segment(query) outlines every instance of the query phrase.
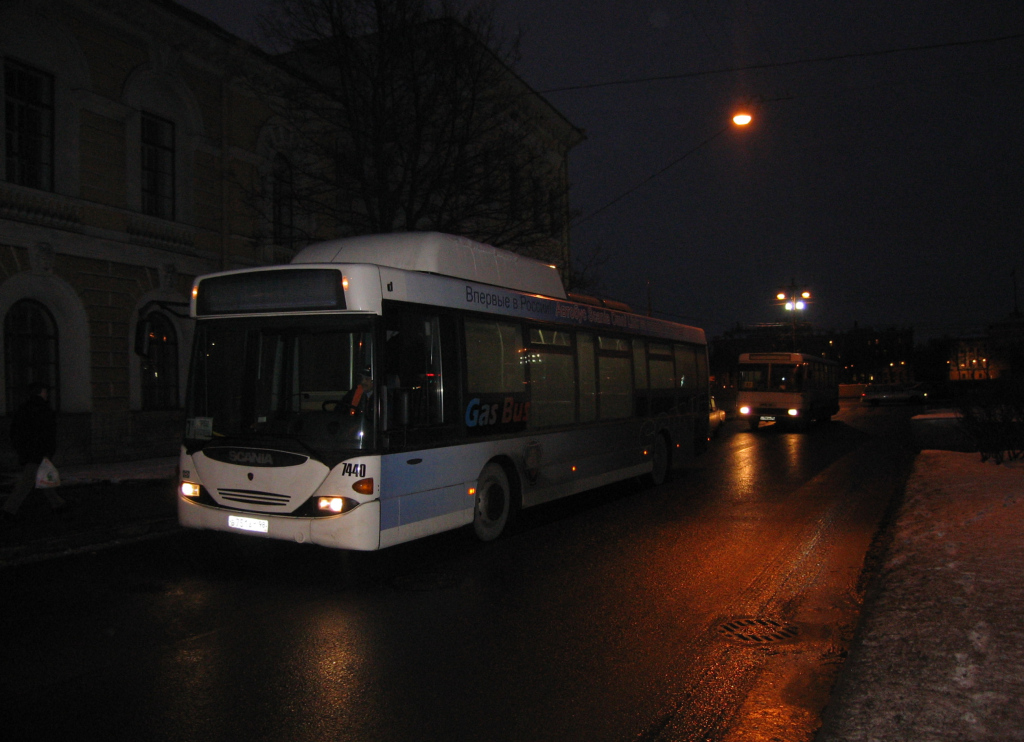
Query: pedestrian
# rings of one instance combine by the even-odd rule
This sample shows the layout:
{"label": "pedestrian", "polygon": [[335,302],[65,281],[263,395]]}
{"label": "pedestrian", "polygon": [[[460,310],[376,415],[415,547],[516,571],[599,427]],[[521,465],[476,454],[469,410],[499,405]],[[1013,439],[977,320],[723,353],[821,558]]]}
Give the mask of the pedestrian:
{"label": "pedestrian", "polygon": [[[5,517],[15,518],[22,504],[35,487],[37,470],[44,457],[52,457],[56,449],[56,415],[50,408],[48,401],[48,386],[37,383],[30,386],[28,399],[13,415],[10,432],[11,441],[20,459],[22,470],[9,495],[3,509]],[[66,502],[51,488],[43,488],[43,492],[52,510],[57,511],[66,507]]]}

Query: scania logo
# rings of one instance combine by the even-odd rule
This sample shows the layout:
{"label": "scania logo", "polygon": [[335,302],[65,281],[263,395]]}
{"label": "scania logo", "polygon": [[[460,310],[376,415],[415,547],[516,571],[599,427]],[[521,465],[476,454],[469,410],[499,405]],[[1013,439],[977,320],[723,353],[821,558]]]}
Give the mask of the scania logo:
{"label": "scania logo", "polygon": [[264,466],[273,466],[273,456],[268,452],[246,451],[230,450],[227,457],[230,463],[255,465]]}
{"label": "scania logo", "polygon": [[293,453],[260,449],[233,448],[209,446],[203,449],[203,454],[210,459],[239,466],[260,467],[284,467],[300,465],[307,461],[309,457]]}

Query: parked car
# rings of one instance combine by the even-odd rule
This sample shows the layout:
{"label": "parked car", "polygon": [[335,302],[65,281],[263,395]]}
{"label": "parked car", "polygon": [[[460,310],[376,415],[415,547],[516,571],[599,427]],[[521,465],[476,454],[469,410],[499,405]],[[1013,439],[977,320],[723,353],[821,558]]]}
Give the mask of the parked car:
{"label": "parked car", "polygon": [[922,404],[927,400],[928,394],[920,385],[896,384],[869,384],[861,394],[861,402],[870,405],[876,406],[880,404]]}
{"label": "parked car", "polygon": [[709,426],[708,433],[709,437],[714,437],[718,435],[720,429],[726,418],[726,410],[718,408],[715,398],[711,396],[709,406]]}

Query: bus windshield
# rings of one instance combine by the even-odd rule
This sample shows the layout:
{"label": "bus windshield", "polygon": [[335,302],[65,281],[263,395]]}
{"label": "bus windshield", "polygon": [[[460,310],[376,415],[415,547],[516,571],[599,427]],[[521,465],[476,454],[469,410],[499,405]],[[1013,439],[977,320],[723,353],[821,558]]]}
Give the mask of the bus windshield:
{"label": "bus windshield", "polygon": [[367,318],[309,316],[212,320],[197,323],[190,385],[187,403],[185,445],[192,451],[213,443],[293,449],[326,462],[373,446],[375,413],[372,364],[372,322]]}
{"label": "bus windshield", "polygon": [[797,392],[802,391],[802,381],[801,364],[749,364],[745,363],[740,365],[739,372],[740,383],[739,389],[743,391],[770,391]]}

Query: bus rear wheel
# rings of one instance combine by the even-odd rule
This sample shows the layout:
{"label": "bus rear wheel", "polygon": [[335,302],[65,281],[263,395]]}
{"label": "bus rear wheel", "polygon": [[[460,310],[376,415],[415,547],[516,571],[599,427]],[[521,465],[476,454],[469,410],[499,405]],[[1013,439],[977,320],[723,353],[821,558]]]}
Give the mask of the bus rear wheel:
{"label": "bus rear wheel", "polygon": [[493,541],[505,532],[514,511],[513,498],[507,474],[499,464],[491,462],[485,466],[478,479],[475,498],[473,524],[473,529],[477,538],[485,542]]}

